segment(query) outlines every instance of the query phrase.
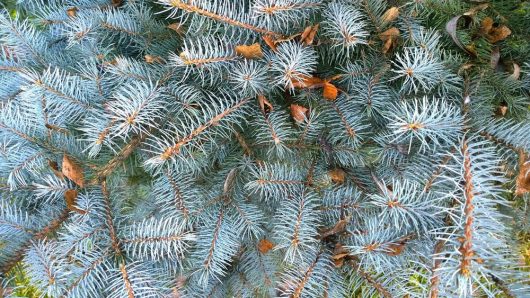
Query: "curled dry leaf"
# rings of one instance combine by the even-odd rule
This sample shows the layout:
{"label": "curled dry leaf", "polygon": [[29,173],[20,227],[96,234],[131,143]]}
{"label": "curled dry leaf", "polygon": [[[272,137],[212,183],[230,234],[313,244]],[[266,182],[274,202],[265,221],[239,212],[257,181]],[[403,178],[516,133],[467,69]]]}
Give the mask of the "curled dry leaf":
{"label": "curled dry leaf", "polygon": [[446,30],[456,45],[468,53],[474,56],[476,56],[476,52],[474,52],[471,48],[464,46],[460,40],[457,35],[457,27],[458,21],[462,18],[467,19],[465,20],[471,21],[473,16],[464,14],[465,15],[459,15],[452,18],[446,25]]}
{"label": "curled dry leaf", "polygon": [[394,21],[399,15],[399,8],[397,7],[391,7],[383,14],[382,19],[382,20],[384,24]]}
{"label": "curled dry leaf", "polygon": [[63,156],[62,169],[62,173],[68,178],[81,187],[84,187],[84,175],[82,167],[81,167],[72,159],[65,154]]}
{"label": "curled dry leaf", "polygon": [[520,196],[525,194],[530,193],[530,159],[528,159],[524,151],[521,150],[519,154],[519,172],[516,181],[516,188],[515,195]]}
{"label": "curled dry leaf", "polygon": [[339,168],[336,168],[329,171],[328,174],[333,182],[337,184],[342,184],[344,183],[346,178],[346,174],[345,171]]}
{"label": "curled dry leaf", "polygon": [[518,64],[514,63],[513,64],[513,72],[510,76],[512,79],[517,80],[519,79],[520,75],[520,66]]}
{"label": "curled dry leaf", "polygon": [[336,99],[338,95],[338,91],[337,87],[332,84],[328,82],[325,82],[324,84],[323,93],[323,97],[328,100],[332,101]]}
{"label": "curled dry leaf", "polygon": [[347,249],[343,247],[344,246],[340,243],[336,243],[336,244],[333,250],[333,254],[332,259],[335,267],[339,268],[343,266],[345,260],[350,259],[351,257]]}
{"label": "curled dry leaf", "polygon": [[78,194],[77,190],[73,189],[68,189],[64,194],[65,200],[67,207],[68,210],[76,212],[81,214],[85,214],[87,212],[83,210],[76,207],[76,201]]}
{"label": "curled dry leaf", "polygon": [[251,45],[239,45],[235,47],[235,50],[238,55],[242,56],[247,59],[258,59],[263,57],[263,54],[261,49],[261,45],[259,43],[255,43]]}
{"label": "curled dry leaf", "polygon": [[265,254],[271,250],[274,246],[274,244],[270,241],[266,239],[261,239],[258,244],[258,251],[259,249],[260,253]]}
{"label": "curled dry leaf", "polygon": [[237,168],[233,168],[228,174],[223,186],[223,190],[224,194],[227,194],[233,187],[235,183],[235,180],[237,172]]}
{"label": "curled dry leaf", "polygon": [[308,111],[309,110],[305,107],[300,105],[295,104],[291,104],[290,107],[290,109],[291,115],[296,122],[303,122],[306,118]]}
{"label": "curled dry leaf", "polygon": [[391,49],[395,47],[399,38],[400,34],[399,30],[395,27],[392,27],[378,35],[379,37],[384,43],[382,50],[382,53],[386,53]]}
{"label": "curled dry leaf", "polygon": [[264,95],[258,95],[257,97],[260,108],[264,114],[268,114],[268,113],[273,111],[273,107],[271,103],[268,101]]}

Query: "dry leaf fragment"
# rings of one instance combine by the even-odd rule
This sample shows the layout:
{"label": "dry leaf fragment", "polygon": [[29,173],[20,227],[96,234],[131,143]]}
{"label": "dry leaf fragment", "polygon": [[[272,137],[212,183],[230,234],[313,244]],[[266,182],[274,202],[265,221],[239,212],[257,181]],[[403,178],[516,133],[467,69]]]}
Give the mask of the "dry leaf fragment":
{"label": "dry leaf fragment", "polygon": [[530,192],[530,159],[527,159],[526,154],[521,150],[519,154],[519,172],[516,181],[516,188],[515,195],[521,196]]}
{"label": "dry leaf fragment", "polygon": [[262,37],[265,43],[275,52],[277,51],[277,48],[275,39],[270,35],[265,35]]}
{"label": "dry leaf fragment", "polygon": [[496,114],[497,116],[501,116],[501,117],[505,116],[508,110],[508,105],[507,107],[506,103],[502,103],[498,108],[497,106]]}
{"label": "dry leaf fragment", "polygon": [[395,27],[393,27],[383,32],[378,35],[380,39],[384,42],[382,53],[386,53],[391,49],[395,47],[399,38],[400,34],[399,30]]}
{"label": "dry leaf fragment", "polygon": [[68,9],[67,8],[66,12],[69,17],[72,18],[76,17],[77,13],[80,10],[76,7],[72,7]]}
{"label": "dry leaf fragment", "polygon": [[183,35],[185,32],[183,28],[182,23],[177,22],[175,23],[170,24],[166,27],[174,31],[179,35]]}
{"label": "dry leaf fragment", "polygon": [[76,201],[78,194],[77,190],[73,189],[68,189],[64,194],[65,199],[67,207],[68,210],[76,212],[81,214],[85,214],[87,212],[83,210],[76,207]]}
{"label": "dry leaf fragment", "polygon": [[255,43],[251,45],[239,45],[235,47],[235,50],[237,54],[242,56],[247,59],[258,59],[263,57],[263,54],[261,49],[261,45],[259,43]]}
{"label": "dry leaf fragment", "polygon": [[260,253],[265,254],[269,251],[274,247],[274,244],[270,241],[266,239],[261,239],[258,244],[258,251],[259,249]]}
{"label": "dry leaf fragment", "polygon": [[261,109],[264,114],[268,114],[268,113],[273,111],[273,107],[272,104],[268,101],[264,95],[258,95],[257,97],[259,105]]}
{"label": "dry leaf fragment", "polygon": [[145,55],[144,57],[146,62],[150,64],[155,63],[162,63],[163,61],[161,57],[150,55]]}
{"label": "dry leaf fragment", "polygon": [[225,180],[224,184],[223,189],[224,194],[227,194],[232,189],[234,185],[237,172],[237,168],[233,168],[228,174],[226,179]]}
{"label": "dry leaf fragment", "polygon": [[332,228],[324,230],[320,233],[320,239],[323,239],[328,237],[334,235],[341,233],[346,230],[346,225],[350,222],[351,218],[350,216],[347,217],[338,221]]}
{"label": "dry leaf fragment", "polygon": [[47,159],[48,163],[48,164],[52,170],[54,174],[58,177],[62,179],[64,178],[64,174],[59,171],[58,163],[55,161]]}
{"label": "dry leaf fragment", "polygon": [[512,79],[517,80],[519,79],[520,75],[520,66],[518,64],[514,63],[513,64],[513,72],[510,76]]}
{"label": "dry leaf fragment", "polygon": [[332,258],[334,265],[334,266],[339,268],[343,266],[345,260],[347,260],[350,256],[348,251],[346,248],[345,249],[341,243],[336,243],[336,244],[333,250],[333,254]]}
{"label": "dry leaf fragment", "polygon": [[506,39],[511,33],[511,31],[508,27],[504,25],[498,26],[494,26],[494,22],[492,18],[488,17],[487,17],[481,21],[481,33],[487,38],[490,43],[495,43],[502,40]]}
{"label": "dry leaf fragment", "polygon": [[307,26],[301,34],[300,41],[303,42],[304,42],[304,41],[309,35],[312,30],[312,26]]}
{"label": "dry leaf fragment", "polygon": [[292,80],[292,84],[294,88],[317,88],[323,86],[324,82],[323,80],[317,77],[305,75],[301,75],[299,80],[294,79]]}
{"label": "dry leaf fragment", "polygon": [[338,95],[338,91],[337,87],[332,84],[328,82],[325,82],[324,84],[323,93],[323,97],[328,100],[332,101],[336,99]]}
{"label": "dry leaf fragment", "polygon": [[315,24],[317,25],[306,27],[304,31],[302,32],[300,41],[304,44],[306,45],[310,45],[313,44],[314,40],[314,38],[319,28],[319,24]]}
{"label": "dry leaf fragment", "polygon": [[382,20],[384,24],[394,21],[399,15],[399,8],[397,7],[391,7],[383,14],[382,19]]}
{"label": "dry leaf fragment", "polygon": [[337,184],[343,184],[345,181],[346,175],[345,171],[340,168],[336,168],[329,171],[328,174],[333,182]]}
{"label": "dry leaf fragment", "polygon": [[386,250],[387,249],[385,252],[386,254],[392,256],[396,256],[401,254],[405,248],[405,242],[402,242],[398,243],[392,243],[386,246]]}
{"label": "dry leaf fragment", "polygon": [[291,115],[296,122],[303,122],[306,118],[308,112],[308,108],[305,107],[300,105],[295,104],[291,104],[290,107],[290,109]]}
{"label": "dry leaf fragment", "polygon": [[118,7],[122,5],[123,4],[123,0],[112,0],[111,3],[113,7]]}
{"label": "dry leaf fragment", "polygon": [[65,154],[63,156],[62,169],[62,173],[68,178],[81,187],[84,187],[84,175],[82,167],[81,167],[72,159]]}

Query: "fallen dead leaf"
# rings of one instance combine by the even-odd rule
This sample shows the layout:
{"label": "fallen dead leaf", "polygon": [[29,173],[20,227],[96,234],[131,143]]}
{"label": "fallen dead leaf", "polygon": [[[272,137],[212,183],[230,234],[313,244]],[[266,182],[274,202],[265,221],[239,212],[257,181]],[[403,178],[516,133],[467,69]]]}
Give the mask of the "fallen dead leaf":
{"label": "fallen dead leaf", "polygon": [[84,175],[82,167],[81,167],[72,159],[65,154],[63,156],[62,169],[62,173],[68,178],[81,187],[84,187]]}

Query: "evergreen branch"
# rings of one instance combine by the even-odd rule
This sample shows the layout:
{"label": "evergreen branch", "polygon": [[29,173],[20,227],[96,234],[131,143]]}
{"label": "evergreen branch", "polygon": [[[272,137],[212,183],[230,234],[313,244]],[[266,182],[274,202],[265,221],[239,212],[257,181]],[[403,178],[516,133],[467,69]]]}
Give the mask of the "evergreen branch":
{"label": "evergreen branch", "polygon": [[125,287],[127,291],[127,297],[129,298],[133,298],[135,297],[133,288],[132,287],[131,282],[130,282],[128,273],[126,269],[125,264],[123,261],[120,265],[120,271],[122,275],[125,285]]}
{"label": "evergreen branch", "polygon": [[473,248],[473,225],[474,217],[473,213],[474,207],[473,203],[474,193],[474,189],[471,170],[471,160],[468,149],[467,141],[465,139],[462,147],[462,151],[464,158],[464,192],[465,200],[464,213],[465,219],[463,240],[460,249],[462,256],[460,267],[460,274],[461,274],[467,277],[472,273],[470,267],[474,253]]}
{"label": "evergreen branch", "polygon": [[104,204],[105,216],[105,220],[108,228],[112,246],[114,253],[118,256],[122,256],[121,243],[120,239],[117,237],[116,230],[113,220],[112,210],[111,209],[110,194],[107,187],[107,182],[104,180],[100,182],[101,191],[102,191],[105,206]]}
{"label": "evergreen branch", "polygon": [[23,259],[28,247],[31,243],[31,241],[45,239],[49,234],[54,232],[61,227],[62,223],[69,217],[69,209],[64,209],[62,213],[56,218],[50,222],[45,227],[38,231],[33,232],[30,238],[23,243],[20,247],[6,263],[0,267],[0,274],[6,275],[11,269]]}
{"label": "evergreen branch", "polygon": [[239,27],[253,31],[262,34],[271,35],[277,37],[281,37],[282,35],[278,33],[262,28],[255,26],[251,24],[240,21],[221,15],[215,13],[201,8],[192,4],[185,3],[186,0],[168,0],[168,4],[172,7],[187,11],[188,12],[197,14],[220,22],[226,23],[233,26]]}
{"label": "evergreen branch", "polygon": [[207,122],[194,129],[190,134],[180,139],[177,143],[172,146],[168,148],[162,153],[160,157],[163,160],[168,160],[171,156],[179,154],[180,148],[190,142],[203,133],[211,127],[221,121],[221,120],[235,111],[245,104],[249,102],[249,99],[245,99],[240,101],[236,104],[234,106],[230,107],[218,114]]}
{"label": "evergreen branch", "polygon": [[214,252],[218,238],[221,228],[222,223],[224,216],[224,210],[222,207],[219,212],[213,233],[211,243],[209,247],[208,254],[205,261],[204,261],[203,265],[205,268],[209,268],[212,262],[213,262]]}
{"label": "evergreen branch", "polygon": [[394,297],[392,296],[390,291],[384,287],[384,285],[379,282],[373,277],[370,274],[370,273],[362,269],[360,265],[355,261],[353,260],[349,260],[352,265],[352,266],[361,277],[376,290],[379,294],[385,298],[390,298]]}
{"label": "evergreen branch", "polygon": [[311,276],[315,268],[315,267],[321,256],[322,252],[319,252],[316,256],[316,257],[309,265],[305,271],[303,275],[303,277],[296,285],[294,291],[292,295],[293,298],[298,298],[302,297],[302,292],[307,282]]}
{"label": "evergreen branch", "polygon": [[135,137],[120,150],[120,152],[111,159],[106,165],[99,169],[97,173],[95,182],[104,180],[108,176],[127,159],[142,142],[146,138],[147,134],[141,134]]}
{"label": "evergreen branch", "polygon": [[[450,161],[452,157],[449,155],[447,155],[437,167],[437,168],[434,172],[429,178],[425,184],[424,188],[424,192],[429,192],[431,189],[435,180],[441,175],[444,169],[444,166]],[[454,151],[454,150],[455,149],[451,150]]]}
{"label": "evergreen branch", "polygon": [[171,175],[168,169],[167,168],[164,172],[165,175],[169,181],[174,194],[174,198],[177,208],[182,211],[185,217],[187,218],[190,212],[189,211],[185,204],[183,196],[179,186],[178,185]]}

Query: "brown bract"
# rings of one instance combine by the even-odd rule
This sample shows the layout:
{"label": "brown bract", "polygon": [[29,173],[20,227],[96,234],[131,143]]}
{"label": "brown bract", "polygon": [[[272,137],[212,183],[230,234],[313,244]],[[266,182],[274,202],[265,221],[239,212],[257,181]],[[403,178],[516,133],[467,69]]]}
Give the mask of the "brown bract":
{"label": "brown bract", "polygon": [[235,50],[238,55],[242,56],[247,59],[258,59],[263,57],[263,54],[261,49],[261,45],[259,43],[255,43],[251,45],[239,45],[235,47]]}
{"label": "brown bract", "polygon": [[399,8],[397,7],[391,7],[383,14],[382,19],[383,23],[388,23],[393,21],[396,20],[399,15]]}

